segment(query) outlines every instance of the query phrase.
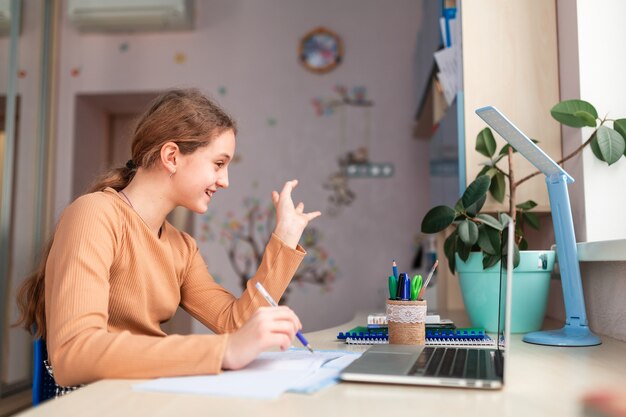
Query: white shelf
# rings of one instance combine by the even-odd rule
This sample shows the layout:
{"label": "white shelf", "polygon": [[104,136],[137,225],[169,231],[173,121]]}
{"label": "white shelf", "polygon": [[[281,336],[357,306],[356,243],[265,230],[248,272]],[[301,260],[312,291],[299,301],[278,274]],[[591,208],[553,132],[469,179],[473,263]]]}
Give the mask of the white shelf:
{"label": "white shelf", "polygon": [[590,242],[585,242],[577,243],[578,259],[583,262],[608,261],[626,261],[626,239],[618,239],[612,240]]}

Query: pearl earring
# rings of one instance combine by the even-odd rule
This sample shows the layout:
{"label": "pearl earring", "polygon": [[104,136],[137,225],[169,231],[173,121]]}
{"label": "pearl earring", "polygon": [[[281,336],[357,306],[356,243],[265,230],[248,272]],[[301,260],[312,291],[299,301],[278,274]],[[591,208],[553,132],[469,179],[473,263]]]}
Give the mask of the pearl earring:
{"label": "pearl earring", "polygon": [[176,172],[176,170],[175,170],[171,172],[169,176],[169,178],[173,178],[172,177]]}

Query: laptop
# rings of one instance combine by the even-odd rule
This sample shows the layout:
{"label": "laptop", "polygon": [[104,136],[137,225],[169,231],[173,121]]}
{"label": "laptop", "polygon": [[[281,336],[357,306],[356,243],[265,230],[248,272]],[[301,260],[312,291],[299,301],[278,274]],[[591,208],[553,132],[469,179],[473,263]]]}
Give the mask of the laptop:
{"label": "laptop", "polygon": [[505,273],[501,262],[499,289],[501,307],[493,314],[498,314],[498,333],[494,346],[442,346],[430,345],[422,346],[389,344],[372,346],[358,359],[353,362],[341,372],[340,379],[345,381],[452,387],[487,389],[500,389],[504,386],[506,374],[506,359],[508,348],[506,342],[510,340],[510,325],[514,226],[512,220],[508,226],[507,267]]}

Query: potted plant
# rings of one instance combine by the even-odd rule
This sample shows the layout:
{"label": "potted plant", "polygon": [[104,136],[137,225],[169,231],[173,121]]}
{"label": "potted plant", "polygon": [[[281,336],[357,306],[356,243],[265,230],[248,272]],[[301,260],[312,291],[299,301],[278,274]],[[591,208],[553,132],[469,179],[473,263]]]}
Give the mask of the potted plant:
{"label": "potted plant", "polygon": [[[464,302],[473,325],[495,331],[497,327],[493,310],[498,304],[498,287],[491,280],[500,278],[500,262],[504,260],[506,252],[506,225],[511,218],[515,218],[514,279],[513,284],[512,331],[521,333],[540,329],[543,320],[548,295],[549,281],[555,258],[554,251],[527,251],[528,244],[524,236],[524,227],[540,228],[539,217],[531,211],[537,204],[531,200],[520,203],[516,201],[516,188],[541,172],[538,171],[518,180],[515,176],[512,154],[517,151],[507,144],[498,152],[496,142],[490,128],[485,128],[477,135],[475,150],[488,158],[475,180],[469,185],[454,207],[438,206],[431,209],[422,220],[421,229],[423,233],[437,233],[452,226],[452,231],[444,243],[444,251],[451,272],[458,271]],[[590,146],[595,157],[611,165],[625,155],[626,145],[626,119],[599,118],[594,106],[582,100],[566,100],[555,105],[551,110],[551,116],[563,125],[578,128],[586,126],[595,128],[589,138],[574,151],[557,163],[562,164],[580,153],[585,147]],[[492,215],[481,211],[489,193],[497,202],[503,202],[507,193],[508,182],[508,210]],[[508,158],[508,169],[504,170],[498,164],[504,158]]]}

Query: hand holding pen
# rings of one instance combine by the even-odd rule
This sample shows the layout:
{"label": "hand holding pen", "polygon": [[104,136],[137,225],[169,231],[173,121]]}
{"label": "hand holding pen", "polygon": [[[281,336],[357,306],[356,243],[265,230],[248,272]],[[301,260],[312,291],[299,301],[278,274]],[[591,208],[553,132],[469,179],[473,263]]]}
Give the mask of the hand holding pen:
{"label": "hand holding pen", "polygon": [[[262,285],[260,282],[256,282],[255,286],[263,296],[270,305],[274,307],[278,307],[278,305],[271,296]],[[299,330],[296,332],[296,336],[305,347],[312,353],[314,352],[309,343],[301,332]]]}
{"label": "hand holding pen", "polygon": [[294,312],[286,306],[278,307],[261,307],[236,331],[227,335],[222,362],[222,368],[232,370],[241,369],[257,358],[259,354],[269,349],[277,347],[284,351],[290,347],[295,336],[297,329],[301,327],[300,321]]}

